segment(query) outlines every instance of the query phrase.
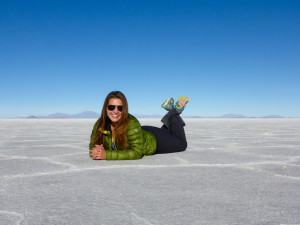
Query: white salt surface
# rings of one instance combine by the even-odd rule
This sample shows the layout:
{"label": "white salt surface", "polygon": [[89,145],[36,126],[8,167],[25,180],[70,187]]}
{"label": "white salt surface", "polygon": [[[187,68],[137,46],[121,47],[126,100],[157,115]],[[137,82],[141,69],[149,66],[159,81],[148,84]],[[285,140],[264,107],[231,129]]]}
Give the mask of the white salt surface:
{"label": "white salt surface", "polygon": [[[90,159],[88,155],[89,136],[95,119],[1,119],[0,127],[0,225],[17,224],[27,225],[68,224],[132,224],[141,225],[159,224],[163,225],[184,224],[242,225],[249,224],[300,224],[300,119],[185,119],[188,148],[185,152],[144,157],[140,160],[124,161],[95,161]],[[140,119],[142,125],[162,125],[158,119]]]}

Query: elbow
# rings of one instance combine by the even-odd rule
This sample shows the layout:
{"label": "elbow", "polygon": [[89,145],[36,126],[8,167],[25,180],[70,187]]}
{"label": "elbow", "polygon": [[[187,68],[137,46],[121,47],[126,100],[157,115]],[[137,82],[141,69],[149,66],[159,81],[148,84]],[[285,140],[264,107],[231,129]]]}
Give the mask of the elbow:
{"label": "elbow", "polygon": [[131,159],[137,160],[142,158],[143,156],[143,155],[142,151],[136,151],[134,155],[132,155]]}

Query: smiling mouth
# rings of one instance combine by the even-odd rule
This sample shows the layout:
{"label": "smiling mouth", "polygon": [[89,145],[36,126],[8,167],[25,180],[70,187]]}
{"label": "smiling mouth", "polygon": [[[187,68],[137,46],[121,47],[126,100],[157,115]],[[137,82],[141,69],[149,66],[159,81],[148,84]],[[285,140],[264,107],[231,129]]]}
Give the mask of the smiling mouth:
{"label": "smiling mouth", "polygon": [[117,118],[121,115],[117,114],[112,114],[110,115],[114,118]]}

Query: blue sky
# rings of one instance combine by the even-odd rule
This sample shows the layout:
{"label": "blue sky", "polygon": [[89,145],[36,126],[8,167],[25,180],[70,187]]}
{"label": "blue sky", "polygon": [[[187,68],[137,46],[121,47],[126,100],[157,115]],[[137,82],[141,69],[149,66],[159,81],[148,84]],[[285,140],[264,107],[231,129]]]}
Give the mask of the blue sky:
{"label": "blue sky", "polygon": [[300,117],[300,1],[278,0],[203,1],[153,0],[93,1],[87,0],[77,1],[55,0],[25,1],[4,0],[0,2],[0,117],[5,118],[9,117],[35,115],[46,115],[58,112],[73,114],[88,110],[100,112],[105,97],[111,90],[120,90],[127,96],[131,114],[165,114],[160,106],[167,97],[189,96],[191,99],[183,115],[217,116],[229,113],[243,114],[249,116],[280,115],[290,117]]}

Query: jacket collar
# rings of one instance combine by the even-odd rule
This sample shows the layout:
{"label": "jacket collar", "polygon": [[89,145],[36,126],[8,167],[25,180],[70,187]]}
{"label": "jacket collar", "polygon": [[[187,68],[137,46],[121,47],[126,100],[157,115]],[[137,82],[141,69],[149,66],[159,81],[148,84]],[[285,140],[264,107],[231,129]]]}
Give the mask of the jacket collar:
{"label": "jacket collar", "polygon": [[107,121],[106,119],[104,129],[100,128],[99,127],[99,131],[106,135],[110,135],[111,133],[111,122],[109,118],[107,118]]}

